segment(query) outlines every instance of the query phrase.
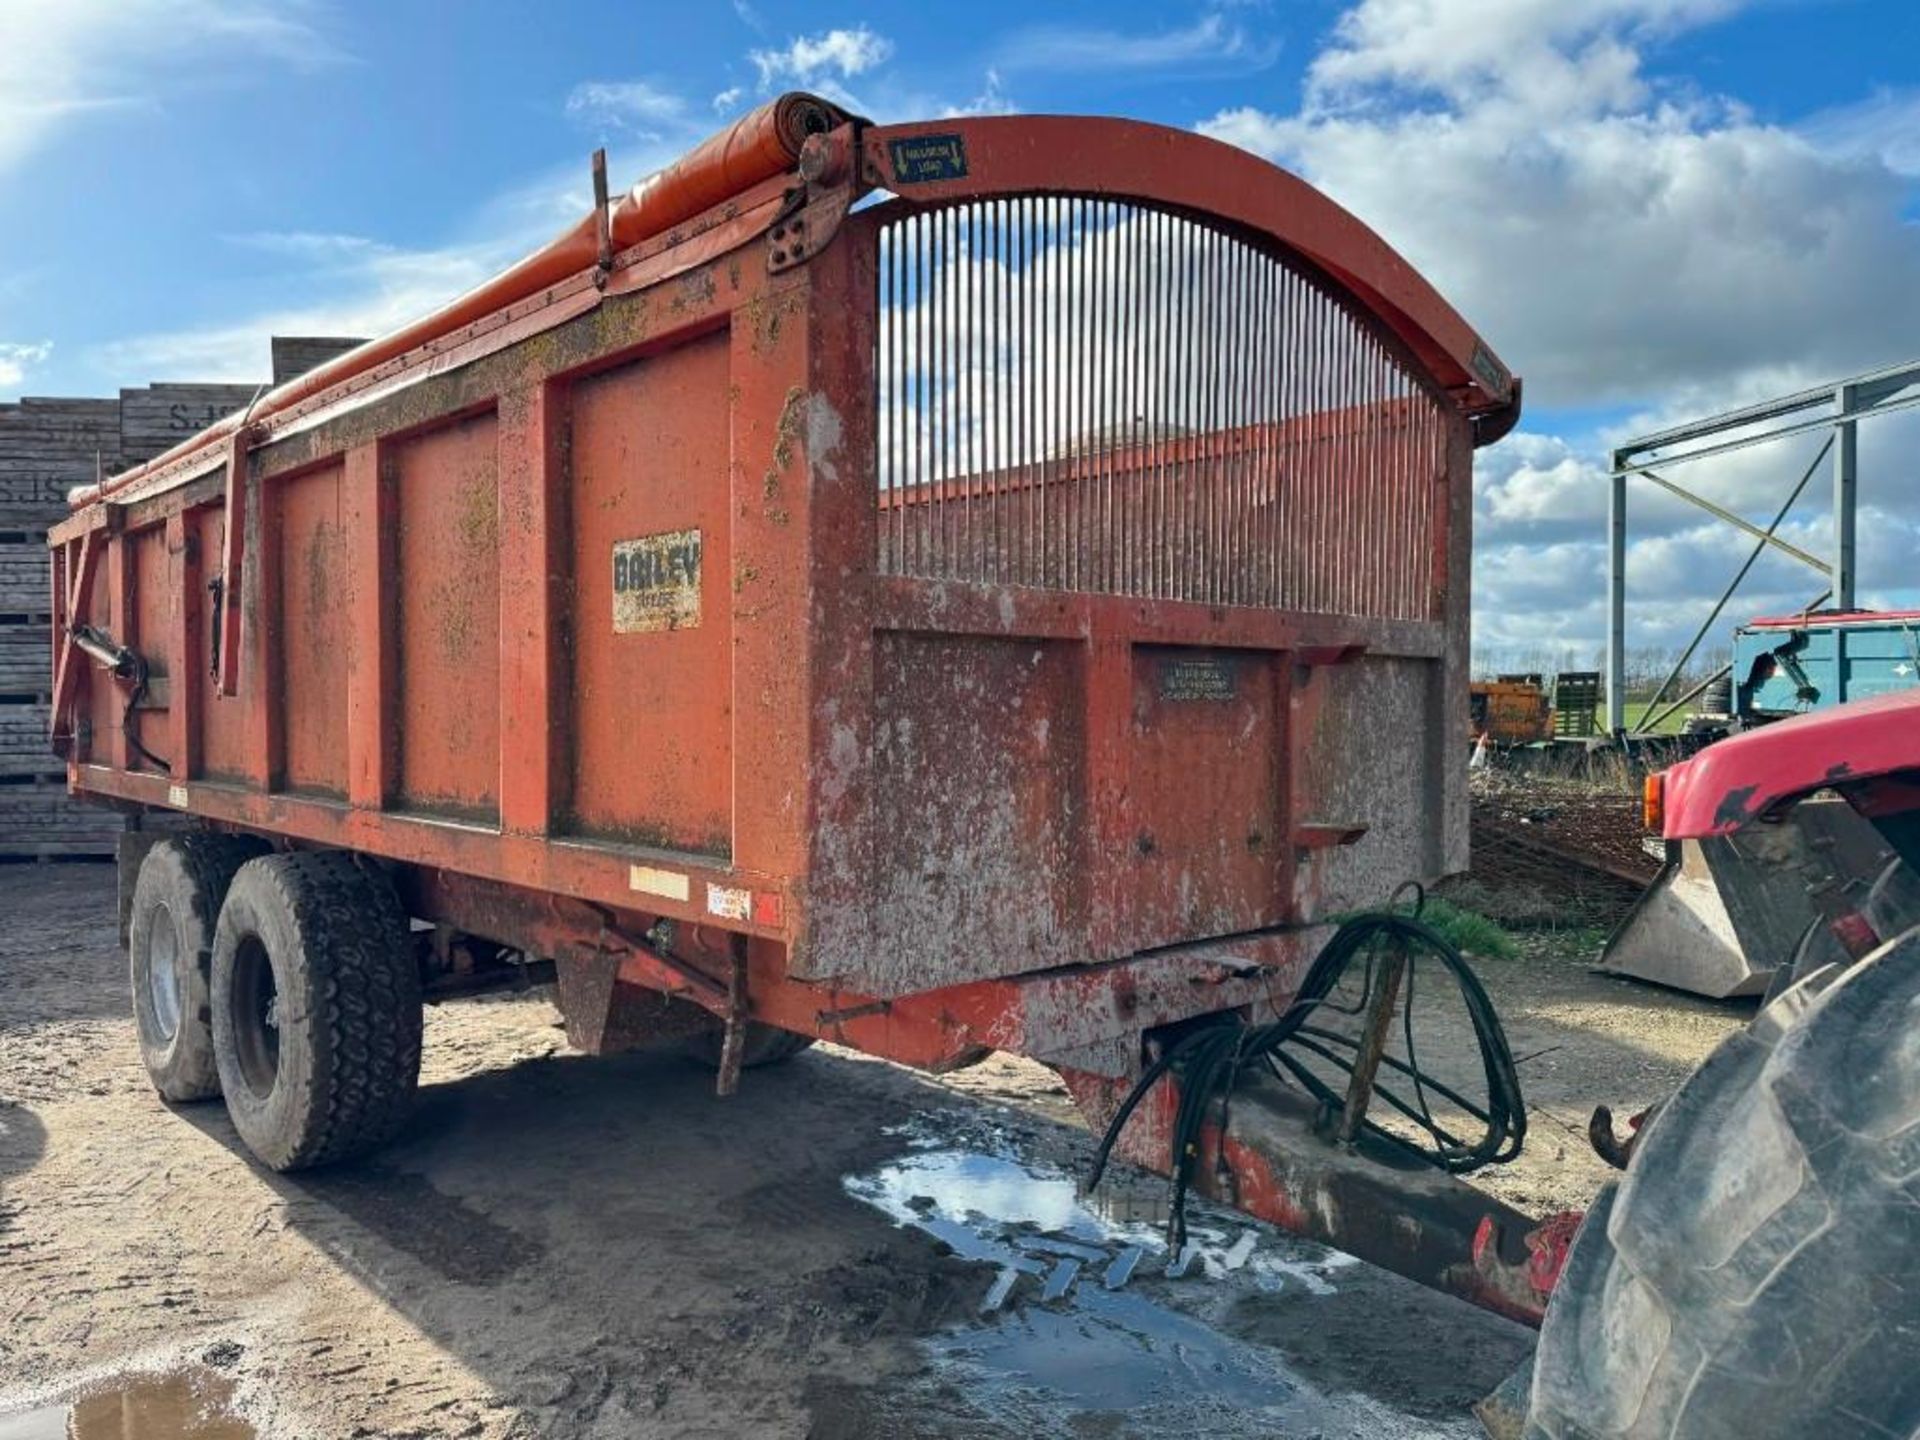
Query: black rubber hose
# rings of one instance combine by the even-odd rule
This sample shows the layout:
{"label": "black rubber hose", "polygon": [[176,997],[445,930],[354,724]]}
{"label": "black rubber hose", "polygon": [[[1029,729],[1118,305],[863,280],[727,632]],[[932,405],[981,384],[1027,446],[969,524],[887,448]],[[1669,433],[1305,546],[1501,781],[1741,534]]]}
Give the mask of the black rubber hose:
{"label": "black rubber hose", "polygon": [[[1377,1083],[1374,1095],[1426,1132],[1424,1147],[1367,1119],[1365,1131],[1440,1168],[1462,1175],[1518,1156],[1526,1131],[1525,1105],[1511,1051],[1490,996],[1457,948],[1414,914],[1386,911],[1362,913],[1343,922],[1310,966],[1296,999],[1275,1021],[1262,1025],[1225,1023],[1194,1030],[1148,1066],[1115,1113],[1098,1148],[1087,1185],[1098,1185],[1124,1126],[1157,1083],[1172,1070],[1182,1077],[1169,1164],[1173,1190],[1169,1229],[1175,1244],[1185,1243],[1185,1201],[1209,1111],[1217,1107],[1219,1129],[1224,1134],[1232,1092],[1247,1068],[1254,1065],[1293,1082],[1328,1108],[1341,1108],[1346,1098],[1287,1050],[1294,1048],[1350,1073],[1353,1066],[1337,1052],[1359,1047],[1356,1038],[1306,1023],[1321,1008],[1365,1014],[1381,976],[1375,960],[1388,946],[1401,949],[1407,960],[1401,1001],[1406,1059],[1384,1056],[1381,1068],[1412,1080],[1412,1101]],[[1414,1043],[1413,1010],[1419,965],[1427,958],[1441,965],[1454,980],[1475,1031],[1488,1096],[1484,1108],[1423,1072]],[[1471,1142],[1453,1134],[1432,1115],[1429,1092],[1481,1122],[1482,1134]],[[1356,1007],[1333,1007],[1328,999],[1357,960],[1364,964],[1362,996]]]}
{"label": "black rubber hose", "polygon": [[136,709],[149,690],[149,667],[144,658],[133,652],[126,651],[127,678],[130,682],[130,689],[121,720],[121,728],[131,750],[165,774],[172,774],[168,761],[145,746],[139,738],[134,722]]}

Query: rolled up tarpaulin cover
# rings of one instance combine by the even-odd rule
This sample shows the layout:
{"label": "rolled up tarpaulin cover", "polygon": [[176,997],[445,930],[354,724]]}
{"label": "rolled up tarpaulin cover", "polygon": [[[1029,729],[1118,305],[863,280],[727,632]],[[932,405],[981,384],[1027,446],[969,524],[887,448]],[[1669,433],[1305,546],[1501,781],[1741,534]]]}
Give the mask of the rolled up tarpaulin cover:
{"label": "rolled up tarpaulin cover", "polygon": [[[854,118],[835,104],[804,92],[791,92],[763,104],[637,185],[614,206],[609,222],[615,248],[626,248],[665,232],[761,182],[793,168],[807,137],[829,131]],[[590,213],[543,248],[431,314],[365,344],[264,394],[245,412],[231,415],[142,465],[102,483],[74,491],[69,499],[75,509],[111,494],[180,459],[230,436],[243,422],[260,422],[329,388],[562,281],[598,262],[597,215]]]}
{"label": "rolled up tarpaulin cover", "polygon": [[[850,118],[840,108],[807,93],[793,92],[765,104],[676,161],[637,184],[615,209],[611,220],[615,246],[626,247],[664,231],[793,166],[807,138],[830,131]],[[588,217],[588,239],[592,239],[592,217]]]}

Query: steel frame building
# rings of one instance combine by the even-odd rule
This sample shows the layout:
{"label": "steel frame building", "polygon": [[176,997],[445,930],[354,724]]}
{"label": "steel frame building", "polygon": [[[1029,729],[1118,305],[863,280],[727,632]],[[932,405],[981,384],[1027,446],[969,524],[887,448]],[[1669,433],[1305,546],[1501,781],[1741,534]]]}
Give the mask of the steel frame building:
{"label": "steel frame building", "polygon": [[[1800,562],[1825,578],[1827,587],[1805,606],[1851,610],[1856,604],[1856,523],[1858,484],[1858,429],[1861,421],[1920,406],[1920,360],[1859,375],[1639,437],[1612,451],[1610,472],[1607,661],[1607,726],[1615,734],[1626,729],[1625,662],[1625,578],[1628,525],[1628,479],[1641,477],[1754,538],[1753,547],[1641,714],[1639,729],[1655,725],[1729,672],[1725,666],[1654,713],[1761,554],[1769,547]],[[1683,464],[1824,431],[1828,436],[1767,525],[1758,526],[1663,473]],[[1779,537],[1777,528],[1831,455],[1833,538],[1830,556],[1825,560]]]}

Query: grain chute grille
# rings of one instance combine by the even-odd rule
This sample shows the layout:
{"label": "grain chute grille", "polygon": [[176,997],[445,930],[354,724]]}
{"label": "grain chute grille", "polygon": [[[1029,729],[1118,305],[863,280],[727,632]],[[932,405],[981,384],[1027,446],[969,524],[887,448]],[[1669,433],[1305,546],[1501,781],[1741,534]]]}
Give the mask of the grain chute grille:
{"label": "grain chute grille", "polygon": [[1388,618],[1433,618],[1436,519],[1442,512],[1446,438],[1439,399],[1325,281],[1240,237],[1183,215],[1128,202],[1032,195],[905,213],[879,227],[877,362],[878,570],[891,575]]}

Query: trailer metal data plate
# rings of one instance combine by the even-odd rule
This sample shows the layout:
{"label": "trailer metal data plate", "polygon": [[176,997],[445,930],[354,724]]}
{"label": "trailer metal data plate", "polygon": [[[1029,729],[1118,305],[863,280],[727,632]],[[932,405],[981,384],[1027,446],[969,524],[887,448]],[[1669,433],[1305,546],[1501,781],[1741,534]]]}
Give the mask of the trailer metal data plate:
{"label": "trailer metal data plate", "polygon": [[1159,671],[1159,695],[1164,700],[1177,702],[1200,701],[1224,702],[1234,700],[1238,693],[1236,666],[1232,660],[1219,656],[1207,655],[1198,657],[1178,656],[1162,660]]}

